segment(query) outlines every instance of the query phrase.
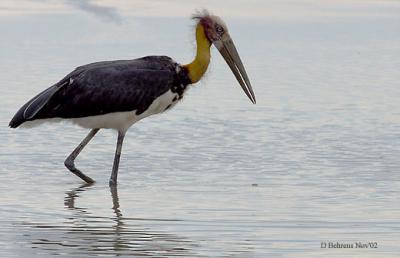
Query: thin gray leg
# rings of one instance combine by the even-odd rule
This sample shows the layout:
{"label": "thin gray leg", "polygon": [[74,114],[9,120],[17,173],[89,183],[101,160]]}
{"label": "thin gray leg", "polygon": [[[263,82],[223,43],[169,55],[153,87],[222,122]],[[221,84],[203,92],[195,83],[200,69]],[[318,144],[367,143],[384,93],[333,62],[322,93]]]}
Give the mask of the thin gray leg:
{"label": "thin gray leg", "polygon": [[122,146],[125,134],[125,132],[118,131],[118,137],[117,144],[114,161],[113,165],[112,172],[109,182],[109,184],[110,186],[118,184],[117,183],[117,179],[119,163],[121,154]]}
{"label": "thin gray leg", "polygon": [[67,168],[73,173],[89,184],[94,183],[95,181],[81,172],[81,171],[76,168],[74,162],[76,158],[83,149],[88,143],[96,134],[99,130],[97,127],[96,129],[92,129],[89,133],[82,141],[67,158],[64,163]]}
{"label": "thin gray leg", "polygon": [[112,210],[113,208],[115,215],[116,213],[117,221],[117,225],[120,224],[119,218],[123,217],[122,216],[122,214],[119,208],[120,208],[119,201],[117,186],[118,185],[110,185],[110,189],[112,198],[113,205]]}

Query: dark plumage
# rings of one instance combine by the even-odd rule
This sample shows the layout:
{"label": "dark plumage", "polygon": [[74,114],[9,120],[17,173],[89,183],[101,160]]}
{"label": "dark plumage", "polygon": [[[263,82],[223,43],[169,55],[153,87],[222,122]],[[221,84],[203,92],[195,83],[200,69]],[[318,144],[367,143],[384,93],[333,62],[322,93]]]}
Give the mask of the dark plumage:
{"label": "dark plumage", "polygon": [[27,121],[50,118],[75,118],[92,116],[116,112],[136,110],[137,116],[145,111],[157,97],[169,90],[178,93],[181,97],[185,88],[190,82],[185,69],[168,57],[164,56],[149,56],[138,59],[98,62],[78,67],[59,82],[39,94],[23,105],[13,118],[9,125],[14,128]]}

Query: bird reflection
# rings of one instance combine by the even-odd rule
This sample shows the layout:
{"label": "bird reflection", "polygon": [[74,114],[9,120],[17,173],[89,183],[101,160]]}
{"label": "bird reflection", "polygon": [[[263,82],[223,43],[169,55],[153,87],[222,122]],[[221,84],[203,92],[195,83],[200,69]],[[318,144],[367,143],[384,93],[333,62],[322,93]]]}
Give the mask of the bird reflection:
{"label": "bird reflection", "polygon": [[77,201],[85,192],[94,188],[92,184],[84,184],[67,192],[64,201],[64,205],[68,213],[65,222],[52,225],[40,223],[25,223],[32,229],[30,233],[32,248],[39,249],[45,251],[52,255],[63,254],[63,255],[84,257],[96,255],[130,256],[128,257],[145,256],[170,257],[178,256],[193,257],[197,256],[192,250],[196,245],[189,240],[169,233],[161,232],[150,229],[151,220],[130,218],[124,218],[121,209],[118,196],[118,190],[116,186],[111,186],[110,188],[112,203],[112,216],[97,216],[87,208],[78,206]]}
{"label": "bird reflection", "polygon": [[94,184],[92,183],[84,183],[82,185],[67,192],[67,196],[65,197],[64,202],[65,207],[69,208],[70,209],[80,209],[75,207],[75,200],[79,195],[79,193],[85,191],[87,187],[88,188]]}
{"label": "bird reflection", "polygon": [[114,212],[115,216],[116,225],[114,226],[116,238],[114,242],[114,247],[116,251],[119,247],[124,247],[124,242],[122,238],[121,237],[121,231],[123,228],[124,224],[122,218],[122,214],[119,208],[120,207],[119,203],[118,190],[116,185],[110,185],[110,190],[112,198],[113,207],[112,208]]}

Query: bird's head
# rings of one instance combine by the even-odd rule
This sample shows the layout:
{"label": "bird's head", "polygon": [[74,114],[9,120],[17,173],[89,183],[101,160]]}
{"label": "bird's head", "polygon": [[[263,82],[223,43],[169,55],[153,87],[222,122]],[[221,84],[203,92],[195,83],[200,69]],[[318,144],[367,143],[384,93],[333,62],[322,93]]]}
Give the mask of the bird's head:
{"label": "bird's head", "polygon": [[227,37],[229,37],[228,29],[224,21],[219,17],[214,15],[206,14],[198,18],[200,23],[203,27],[208,40],[212,43]]}
{"label": "bird's head", "polygon": [[219,51],[232,71],[241,86],[243,90],[251,101],[255,104],[256,102],[255,96],[245,69],[236,48],[230,35],[227,26],[223,20],[219,17],[214,15],[209,14],[207,11],[203,11],[203,13],[197,14],[193,18],[198,20],[198,25],[202,26],[205,34],[209,42],[215,46]]}

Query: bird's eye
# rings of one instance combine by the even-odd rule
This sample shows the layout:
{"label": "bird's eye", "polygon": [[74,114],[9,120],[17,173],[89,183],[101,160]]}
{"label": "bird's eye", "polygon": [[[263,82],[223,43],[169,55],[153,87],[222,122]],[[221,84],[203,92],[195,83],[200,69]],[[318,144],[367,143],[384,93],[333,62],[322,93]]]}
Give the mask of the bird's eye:
{"label": "bird's eye", "polygon": [[217,34],[221,36],[224,32],[224,28],[221,26],[220,25],[216,25],[215,28],[215,29],[217,33]]}

